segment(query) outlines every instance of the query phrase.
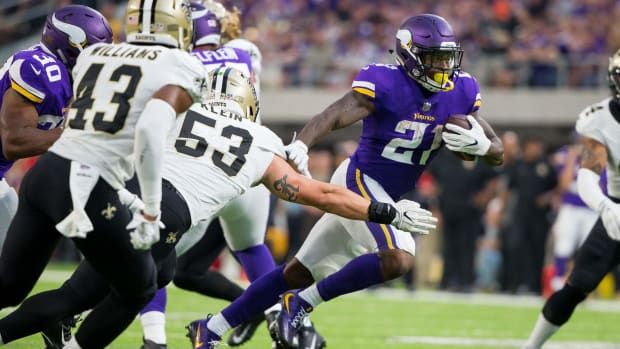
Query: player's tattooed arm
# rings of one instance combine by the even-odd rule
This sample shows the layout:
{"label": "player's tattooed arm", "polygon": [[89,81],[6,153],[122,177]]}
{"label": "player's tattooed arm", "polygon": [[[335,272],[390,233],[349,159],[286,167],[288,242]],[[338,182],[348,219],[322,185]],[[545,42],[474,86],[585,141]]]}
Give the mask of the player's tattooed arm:
{"label": "player's tattooed arm", "polygon": [[312,118],[297,135],[297,139],[301,140],[304,144],[310,148],[316,141],[333,130],[343,128],[363,119],[372,113],[374,109],[374,103],[362,94],[354,91],[349,92]]}
{"label": "player's tattooed arm", "polygon": [[503,156],[504,150],[503,143],[500,137],[498,137],[493,129],[487,121],[476,113],[471,113],[476,119],[482,127],[484,131],[486,136],[491,140],[491,145],[487,153],[483,158],[486,163],[491,166],[500,166],[503,162]]}
{"label": "player's tattooed arm", "polygon": [[297,198],[297,194],[299,191],[299,186],[294,186],[287,182],[288,177],[287,173],[280,178],[274,181],[272,187],[278,192],[278,196],[284,195],[287,201],[295,202]]}
{"label": "player's tattooed arm", "polygon": [[591,138],[587,137],[583,137],[581,140],[582,147],[581,156],[580,167],[589,169],[596,173],[600,175],[603,171],[606,165],[607,159],[607,152],[605,146],[601,143]]}
{"label": "player's tattooed arm", "polygon": [[361,220],[367,220],[370,201],[343,187],[338,186],[308,178],[298,173],[283,159],[276,155],[274,155],[273,159],[263,176],[262,183],[273,193],[281,199],[315,207],[327,212],[333,213],[347,218]]}

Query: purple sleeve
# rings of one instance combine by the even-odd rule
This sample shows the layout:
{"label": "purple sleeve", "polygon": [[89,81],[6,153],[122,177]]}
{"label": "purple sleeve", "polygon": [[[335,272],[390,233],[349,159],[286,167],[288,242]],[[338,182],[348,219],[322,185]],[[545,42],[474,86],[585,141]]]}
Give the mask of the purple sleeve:
{"label": "purple sleeve", "polygon": [[385,87],[386,71],[392,69],[396,70],[396,67],[389,65],[380,65],[374,64],[363,67],[353,80],[352,85],[353,90],[366,96],[373,100],[376,103],[380,103],[384,96]]}
{"label": "purple sleeve", "polygon": [[464,79],[464,88],[468,101],[469,99],[471,104],[470,114],[476,112],[481,108],[482,100],[479,86],[477,81],[474,77],[467,73],[461,72],[459,75],[459,79]]}

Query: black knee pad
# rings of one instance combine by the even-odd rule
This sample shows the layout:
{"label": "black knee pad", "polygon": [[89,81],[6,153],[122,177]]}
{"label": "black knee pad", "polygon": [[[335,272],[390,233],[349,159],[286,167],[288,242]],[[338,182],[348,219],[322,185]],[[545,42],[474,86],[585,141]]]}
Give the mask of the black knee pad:
{"label": "black knee pad", "polygon": [[552,295],[545,304],[542,312],[545,318],[551,323],[557,326],[561,326],[568,321],[577,305],[585,299],[588,294],[584,291],[577,288],[567,283],[563,288]]}

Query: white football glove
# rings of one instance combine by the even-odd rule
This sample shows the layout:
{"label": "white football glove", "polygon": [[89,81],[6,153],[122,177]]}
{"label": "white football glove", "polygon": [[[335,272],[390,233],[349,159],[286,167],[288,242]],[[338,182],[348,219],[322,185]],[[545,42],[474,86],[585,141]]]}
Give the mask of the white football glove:
{"label": "white football glove", "polygon": [[472,115],[467,115],[468,120],[472,126],[472,128],[468,130],[453,124],[446,124],[444,127],[449,130],[456,133],[442,132],[442,138],[445,143],[447,148],[452,151],[465,153],[473,155],[482,156],[486,155],[491,145],[491,140],[486,136],[482,127]]}
{"label": "white football glove", "polygon": [[309,158],[308,153],[308,147],[300,140],[294,140],[289,144],[284,147],[287,156],[287,160],[292,161],[296,166],[299,172],[308,177],[312,178],[310,173],[308,169],[308,162]]}
{"label": "white football glove", "polygon": [[393,204],[397,212],[396,216],[391,224],[401,230],[414,233],[424,234],[428,234],[437,227],[437,218],[433,217],[431,212],[425,209],[421,208],[419,203],[409,200],[401,200]]}
{"label": "white football glove", "polygon": [[151,246],[159,241],[160,237],[160,229],[164,229],[165,225],[160,220],[160,214],[157,215],[157,219],[153,221],[147,220],[141,212],[135,212],[132,219],[126,228],[130,231],[130,241],[135,250],[148,250]]}
{"label": "white football glove", "polygon": [[620,205],[612,201],[608,198],[604,199],[599,206],[599,211],[603,224],[608,235],[612,240],[620,241]]}
{"label": "white football glove", "polygon": [[118,193],[120,203],[128,207],[133,214],[139,213],[144,208],[144,204],[140,198],[135,194],[132,193],[125,188],[121,189],[117,191],[117,195]]}

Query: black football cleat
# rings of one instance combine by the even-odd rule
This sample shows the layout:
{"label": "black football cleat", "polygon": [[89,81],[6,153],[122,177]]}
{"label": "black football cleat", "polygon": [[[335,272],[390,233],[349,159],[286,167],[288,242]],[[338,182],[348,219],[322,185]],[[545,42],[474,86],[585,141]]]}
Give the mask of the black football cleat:
{"label": "black football cleat", "polygon": [[265,320],[265,316],[261,315],[237,326],[229,337],[227,342],[229,346],[234,347],[239,346],[245,343],[251,339],[259,325]]}
{"label": "black football cleat", "polygon": [[303,326],[299,331],[297,335],[298,337],[298,349],[322,349],[326,347],[326,342],[324,338],[318,333],[313,325],[310,321],[306,321],[309,323]]}
{"label": "black football cleat", "polygon": [[165,344],[159,344],[147,339],[144,339],[143,337],[143,345],[139,348],[142,349],[167,349],[167,345]]}
{"label": "black football cleat", "polygon": [[82,318],[78,315],[72,317],[66,318],[52,325],[45,329],[41,332],[45,345],[45,349],[62,349],[66,343],[70,341],[72,337],[72,329],[76,327],[77,323]]}

